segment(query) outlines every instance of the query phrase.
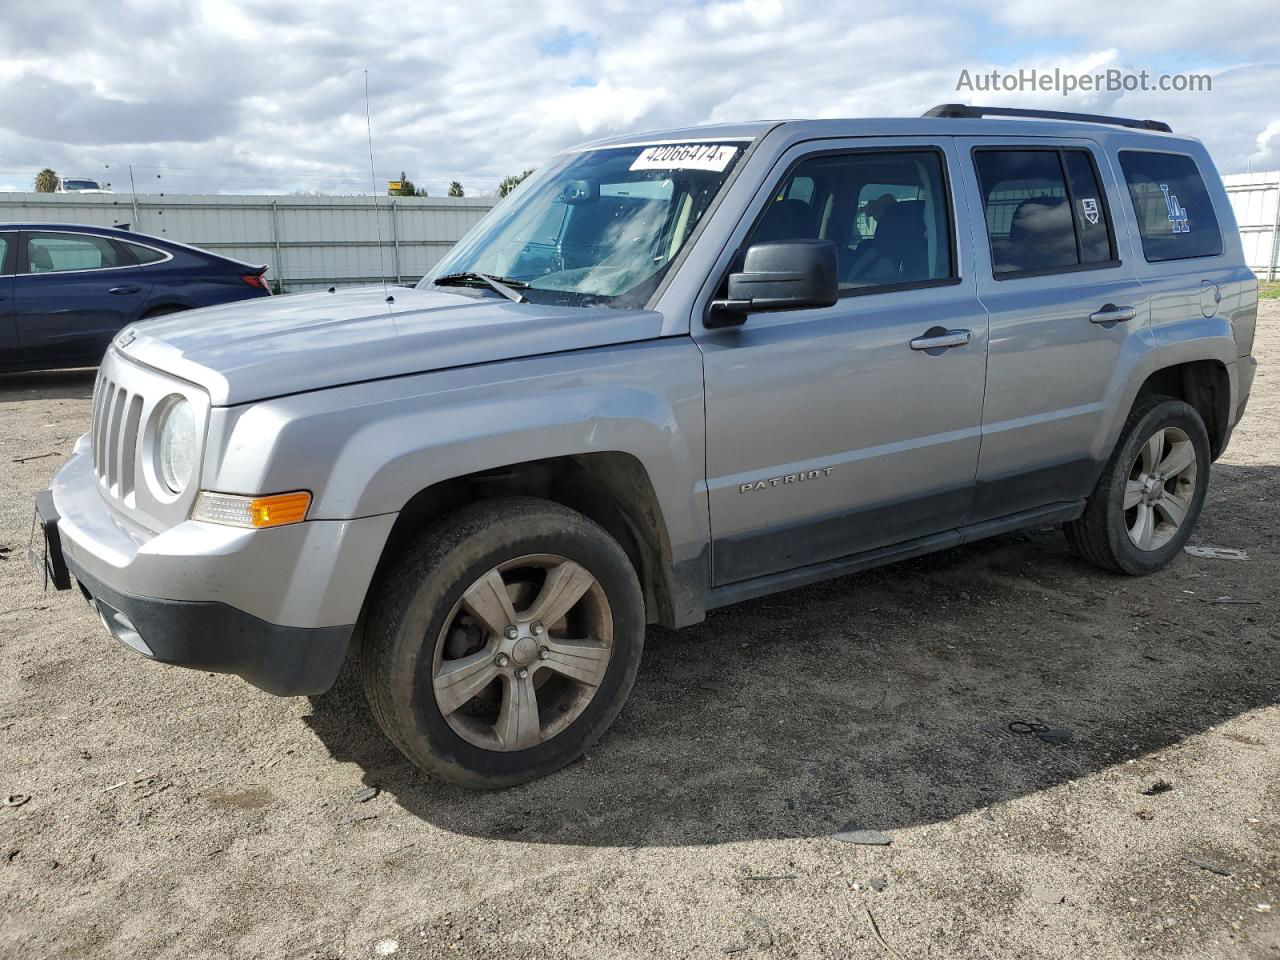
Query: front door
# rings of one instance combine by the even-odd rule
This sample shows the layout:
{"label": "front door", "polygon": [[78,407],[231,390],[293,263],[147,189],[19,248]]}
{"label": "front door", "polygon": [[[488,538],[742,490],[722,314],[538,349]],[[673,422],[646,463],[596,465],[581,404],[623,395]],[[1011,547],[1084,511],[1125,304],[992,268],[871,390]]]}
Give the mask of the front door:
{"label": "front door", "polygon": [[47,365],[97,364],[115,333],[139,317],[152,285],[121,244],[103,236],[55,231],[24,231],[20,240],[17,275],[14,279],[14,306],[18,340],[24,362]]}
{"label": "front door", "polygon": [[739,255],[755,242],[800,238],[832,240],[837,248],[841,297],[833,307],[751,314],[739,328],[707,329],[695,320],[694,333],[704,354],[708,476],[715,584],[742,581],[955,529],[970,505],[977,462],[987,343],[987,318],[974,289],[968,231],[958,230],[950,169],[955,157],[946,143],[907,138],[879,141],[831,141],[797,146],[783,156],[733,240]]}

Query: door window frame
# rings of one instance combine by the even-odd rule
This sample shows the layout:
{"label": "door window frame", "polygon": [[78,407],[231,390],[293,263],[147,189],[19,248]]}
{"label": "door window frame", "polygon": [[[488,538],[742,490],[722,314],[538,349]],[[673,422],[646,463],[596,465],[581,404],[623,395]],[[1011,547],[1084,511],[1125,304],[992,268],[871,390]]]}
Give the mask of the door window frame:
{"label": "door window frame", "polygon": [[[65,230],[49,229],[51,230],[26,230],[20,231],[19,249],[21,254],[13,265],[16,276],[38,276],[42,277],[100,272],[127,269],[139,269],[138,265],[125,246],[113,237]],[[58,269],[38,272],[18,268],[29,266],[28,247],[28,239],[31,234],[55,234],[63,236],[78,237],[91,236],[105,241],[115,249],[122,262],[113,266],[92,268],[66,269]]]}
{"label": "door window frame", "polygon": [[[838,301],[852,297],[956,285],[962,283],[958,253],[958,228],[951,175],[946,150],[939,144],[897,145],[821,149],[796,157],[772,183],[772,189],[765,194],[767,198],[775,197],[802,163],[825,157],[892,154],[905,153],[934,153],[940,161],[944,208],[947,218],[948,258],[949,276],[921,281],[852,288],[838,291]],[[730,257],[727,265],[713,290],[722,293],[726,290],[728,277],[748,248],[750,239],[769,212],[772,199],[768,199],[754,217],[737,249]],[[805,308],[793,310],[770,311],[776,314],[792,313]]]}
{"label": "door window frame", "polygon": [[0,230],[0,234],[7,240],[4,255],[0,257],[0,278],[11,277],[16,274],[17,262],[17,255],[19,243],[20,231],[16,230]]}
{"label": "door window frame", "polygon": [[[981,144],[970,147],[970,153],[977,195],[978,211],[986,239],[992,279],[998,282],[1081,272],[1093,270],[1118,268],[1123,265],[1106,188],[1093,150],[1085,145],[1021,144],[1017,145]],[[1108,240],[1112,256],[1110,260],[1039,269],[997,273],[995,269],[995,253],[986,214],[987,202],[977,161],[977,154],[987,152],[1050,152],[1056,155],[1072,220],[1072,227],[1077,259],[1082,257],[1081,237],[1076,208],[1076,199],[1062,154],[1071,151],[1085,153],[1093,172],[1108,232]]]}

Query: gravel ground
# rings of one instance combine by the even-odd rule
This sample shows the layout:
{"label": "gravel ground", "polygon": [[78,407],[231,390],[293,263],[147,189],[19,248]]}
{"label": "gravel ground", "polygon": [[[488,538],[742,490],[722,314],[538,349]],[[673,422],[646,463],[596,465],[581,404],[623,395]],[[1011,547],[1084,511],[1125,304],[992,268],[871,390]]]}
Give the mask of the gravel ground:
{"label": "gravel ground", "polygon": [[[91,371],[0,378],[0,543],[13,548],[0,563],[0,790],[31,799],[0,811],[0,956],[19,958],[377,957],[1112,958],[1280,958],[1280,377],[1280,303],[1266,303],[1256,352],[1262,363],[1249,413],[1214,475],[1197,542],[1248,549],[1249,562],[1185,558],[1145,581],[1107,576],[1072,558],[1056,530],[1019,534],[730,608],[679,634],[653,629],[631,704],[589,758],[546,780],[497,794],[473,795],[424,781],[374,730],[350,675],[323,698],[278,700],[236,679],[151,664],[109,639],[76,593],[42,594],[24,559],[33,499],[88,421]],[[1008,731],[1020,719],[1072,729],[1070,741],[1052,744]],[[848,823],[886,833],[889,846],[842,844],[831,837]]]}

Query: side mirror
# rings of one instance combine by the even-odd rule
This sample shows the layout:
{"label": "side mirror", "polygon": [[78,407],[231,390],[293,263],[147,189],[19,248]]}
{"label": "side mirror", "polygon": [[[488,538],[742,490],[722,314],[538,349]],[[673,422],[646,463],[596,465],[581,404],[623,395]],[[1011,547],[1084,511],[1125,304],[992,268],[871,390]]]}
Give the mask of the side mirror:
{"label": "side mirror", "polygon": [[794,239],[755,244],[747,250],[742,271],[730,274],[728,281],[728,299],[713,301],[705,325],[712,328],[741,325],[749,313],[757,312],[832,306],[838,299],[836,246],[832,241],[813,239]]}

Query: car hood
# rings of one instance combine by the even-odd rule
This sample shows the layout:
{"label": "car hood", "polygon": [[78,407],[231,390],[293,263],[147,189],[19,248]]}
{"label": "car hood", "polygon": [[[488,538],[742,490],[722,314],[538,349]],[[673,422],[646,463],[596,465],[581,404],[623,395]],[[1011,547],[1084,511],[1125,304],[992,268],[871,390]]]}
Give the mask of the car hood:
{"label": "car hood", "polygon": [[213,405],[228,405],[362,381],[536,355],[652,339],[660,334],[661,315],[653,311],[580,308],[523,304],[484,295],[378,285],[249,300],[175,314],[132,325],[116,337],[115,349],[134,360],[198,384],[209,392]]}

